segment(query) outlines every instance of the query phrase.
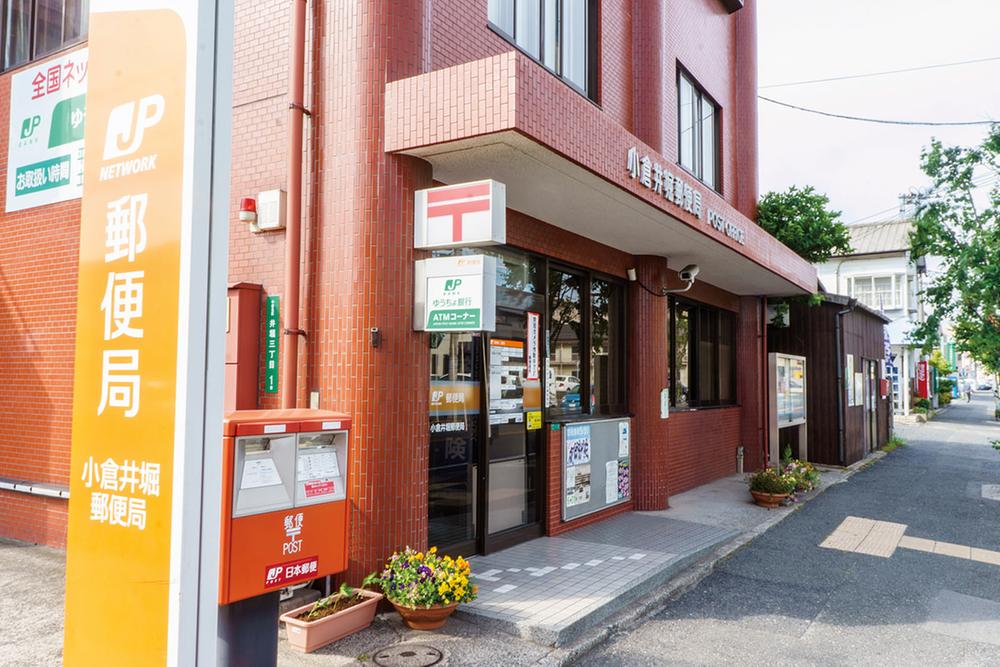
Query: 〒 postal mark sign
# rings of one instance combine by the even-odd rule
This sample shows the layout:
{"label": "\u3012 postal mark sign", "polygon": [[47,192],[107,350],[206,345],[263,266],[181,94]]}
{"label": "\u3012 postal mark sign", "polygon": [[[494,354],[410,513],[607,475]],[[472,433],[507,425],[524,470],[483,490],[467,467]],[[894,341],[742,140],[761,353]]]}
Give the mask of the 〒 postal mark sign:
{"label": "\u3012 postal mark sign", "polygon": [[414,248],[444,248],[493,245],[506,243],[506,204],[505,185],[493,180],[479,181],[419,190],[415,194]]}
{"label": "\u3012 postal mark sign", "polygon": [[83,159],[87,85],[89,68],[88,49],[84,48],[64,54],[28,68],[11,77],[6,200],[6,213],[81,197],[83,183]]}
{"label": "\u3012 postal mark sign", "polygon": [[[211,493],[203,494],[202,468],[216,459],[205,458],[204,439],[221,432],[221,408],[205,389],[216,381],[219,347],[209,321],[222,330],[224,299],[211,261],[225,251],[225,235],[211,221],[219,211],[205,191],[226,199],[225,185],[216,185],[225,159],[227,123],[212,93],[217,84],[226,92],[226,53],[217,66],[215,11],[226,17],[225,2],[166,0],[91,0],[86,141],[88,146],[81,216],[66,581],[64,660],[66,665],[195,664],[215,647],[215,622],[203,619],[203,590],[217,597],[196,570],[210,571],[217,559],[217,523],[204,526],[202,512],[214,513]],[[200,554],[207,544],[213,551],[205,561]]]}

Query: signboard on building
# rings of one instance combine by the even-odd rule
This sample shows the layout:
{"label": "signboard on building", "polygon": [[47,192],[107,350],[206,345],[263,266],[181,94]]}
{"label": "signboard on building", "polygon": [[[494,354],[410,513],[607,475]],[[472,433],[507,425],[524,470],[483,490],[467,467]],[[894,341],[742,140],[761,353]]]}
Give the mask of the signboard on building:
{"label": "signboard on building", "polygon": [[265,310],[265,372],[264,393],[278,393],[280,322],[280,308],[278,296],[267,296]]}
{"label": "signboard on building", "polygon": [[421,260],[415,262],[415,293],[414,326],[416,330],[429,331],[495,331],[496,267],[496,258],[483,255],[462,255]]}
{"label": "signboard on building", "polygon": [[8,213],[38,206],[80,198],[83,185],[83,155],[88,73],[88,48],[73,51],[25,69],[12,76],[10,85],[6,207]]}
{"label": "signboard on building", "polygon": [[[223,375],[229,166],[228,162],[230,49],[216,49],[216,3],[157,0],[91,0],[86,141],[91,148],[84,169],[85,194],[81,211],[66,577],[64,661],[67,665],[120,664],[207,664],[215,661],[222,406]],[[231,15],[218,15],[220,31],[232,31]],[[53,106],[52,117],[73,112]]]}
{"label": "signboard on building", "polygon": [[627,152],[627,169],[629,176],[654,193],[663,197],[670,204],[701,219],[707,214],[706,223],[714,229],[742,245],[746,245],[746,230],[742,227],[715,210],[704,208],[701,192],[694,188],[689,177],[680,177],[667,167],[652,161],[648,155],[641,155],[633,145]]}
{"label": "signboard on building", "polygon": [[421,190],[415,193],[414,247],[426,249],[497,245],[506,243],[506,208],[505,185],[493,180],[478,181]]}

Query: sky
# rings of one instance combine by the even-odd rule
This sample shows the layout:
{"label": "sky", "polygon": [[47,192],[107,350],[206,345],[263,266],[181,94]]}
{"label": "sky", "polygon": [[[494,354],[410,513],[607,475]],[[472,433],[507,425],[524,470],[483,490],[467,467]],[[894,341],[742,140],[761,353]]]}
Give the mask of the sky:
{"label": "sky", "polygon": [[[989,62],[860,79],[773,88],[765,86],[805,80],[875,72],[1000,56],[1000,3],[993,0],[842,0],[833,3],[816,0],[758,0],[759,93],[777,100],[834,113],[897,120],[956,121],[1000,119],[1000,59]],[[847,224],[897,218],[900,194],[930,183],[919,167],[921,150],[935,137],[950,145],[974,145],[982,140],[988,126],[954,127],[904,127],[826,118],[759,101],[759,149],[760,191],[784,190],[793,185],[810,185],[829,196],[833,208],[843,212],[841,220]]]}

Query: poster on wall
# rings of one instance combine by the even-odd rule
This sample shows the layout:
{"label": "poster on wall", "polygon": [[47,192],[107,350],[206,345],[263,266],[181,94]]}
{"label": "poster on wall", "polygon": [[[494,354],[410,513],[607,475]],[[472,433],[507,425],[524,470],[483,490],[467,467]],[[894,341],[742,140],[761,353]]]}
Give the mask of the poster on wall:
{"label": "poster on wall", "polygon": [[844,380],[845,382],[845,390],[847,398],[846,404],[849,406],[855,406],[855,398],[853,378],[854,378],[854,355],[848,354],[846,357],[846,364]]}
{"label": "poster on wall", "polygon": [[573,466],[589,463],[591,459],[591,443],[590,426],[586,424],[577,424],[565,426],[566,450],[566,465]]}
{"label": "poster on wall", "polygon": [[605,463],[605,502],[608,504],[615,503],[619,498],[618,460],[612,460]]}
{"label": "poster on wall", "polygon": [[534,312],[527,312],[526,317],[526,381],[540,380],[539,340],[540,322],[541,314]]}
{"label": "poster on wall", "polygon": [[627,499],[630,495],[630,464],[628,459],[622,459],[618,461],[617,471],[618,485],[618,499]]}
{"label": "poster on wall", "polygon": [[627,421],[621,421],[619,425],[618,454],[618,458],[625,458],[629,457],[629,441],[630,437],[629,432],[630,423]]}
{"label": "poster on wall", "polygon": [[589,503],[591,496],[591,467],[589,463],[584,465],[569,466],[566,470],[566,506],[570,507],[582,504]]}
{"label": "poster on wall", "polygon": [[864,406],[864,374],[861,372],[856,372],[854,376],[854,394],[856,402],[856,406]]}
{"label": "poster on wall", "polygon": [[[12,77],[10,90],[6,203],[6,213],[79,198],[82,194],[84,137],[88,62],[88,49],[83,48],[22,70]],[[102,169],[112,169],[122,163],[115,162]]]}

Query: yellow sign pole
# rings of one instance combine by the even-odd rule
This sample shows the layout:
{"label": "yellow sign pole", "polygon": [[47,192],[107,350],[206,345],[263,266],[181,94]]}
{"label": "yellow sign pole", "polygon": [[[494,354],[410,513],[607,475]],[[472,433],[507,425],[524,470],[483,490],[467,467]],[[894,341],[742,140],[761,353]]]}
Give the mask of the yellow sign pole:
{"label": "yellow sign pole", "polygon": [[214,664],[218,551],[219,468],[225,298],[232,19],[231,1],[91,0],[89,79],[79,266],[66,594],[64,662],[68,665],[125,664]]}

